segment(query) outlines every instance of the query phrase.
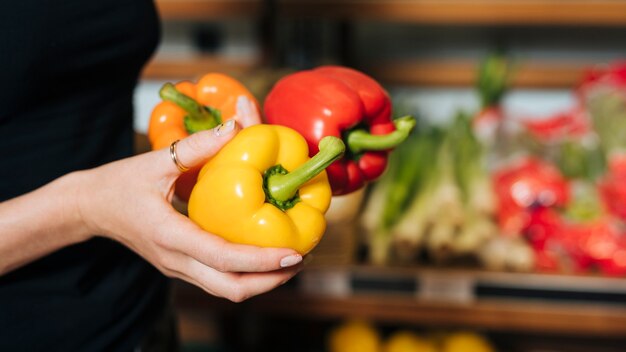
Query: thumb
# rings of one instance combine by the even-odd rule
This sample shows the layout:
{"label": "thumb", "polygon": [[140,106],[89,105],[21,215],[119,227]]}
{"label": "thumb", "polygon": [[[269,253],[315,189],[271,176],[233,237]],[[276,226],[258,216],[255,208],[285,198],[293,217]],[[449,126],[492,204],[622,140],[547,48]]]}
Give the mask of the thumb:
{"label": "thumb", "polygon": [[[189,169],[202,164],[208,159],[215,155],[223,146],[235,136],[239,129],[239,125],[232,119],[210,130],[197,132],[186,138],[180,140],[176,145],[175,151],[178,162]],[[180,172],[173,163],[172,164],[175,171]]]}

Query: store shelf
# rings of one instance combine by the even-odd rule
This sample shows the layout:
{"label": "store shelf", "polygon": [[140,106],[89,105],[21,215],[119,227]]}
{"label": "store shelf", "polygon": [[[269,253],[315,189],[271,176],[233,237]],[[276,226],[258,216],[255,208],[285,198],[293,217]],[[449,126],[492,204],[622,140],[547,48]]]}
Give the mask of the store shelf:
{"label": "store shelf", "polygon": [[260,0],[157,0],[156,3],[158,10],[162,19],[167,20],[219,20],[235,18],[251,18],[260,16],[263,9],[263,2]]}
{"label": "store shelf", "polygon": [[[433,86],[472,86],[475,82],[478,63],[469,61],[414,61],[383,62],[378,64],[367,65],[361,69],[386,84]],[[144,70],[142,78],[149,79],[193,78],[204,72],[217,71],[235,73],[250,71],[261,66],[257,61],[228,59],[214,56],[196,56],[198,57],[172,59],[162,58],[156,58],[150,62]],[[572,87],[580,81],[584,70],[591,64],[561,63],[531,63],[518,65],[511,83],[512,87],[539,88],[557,88]]]}
{"label": "store shelf", "polygon": [[[397,84],[435,86],[473,86],[476,80],[478,62],[464,61],[405,61],[383,62],[367,66],[363,69],[382,82],[389,84]],[[572,87],[579,82],[585,69],[592,64],[586,63],[564,63],[539,62],[535,63],[520,63],[515,66],[511,85],[512,87],[553,88]]]}
{"label": "store shelf", "polygon": [[368,0],[345,0],[341,1],[323,0],[278,0],[278,8],[281,14],[294,17],[318,17],[357,20],[370,20],[408,22],[423,24],[450,25],[561,25],[617,26],[626,26],[626,1],[616,0],[507,0],[401,0],[372,1]]}
{"label": "store shelf", "polygon": [[[372,1],[368,0],[277,0],[278,14],[297,17],[308,16],[330,18],[364,19],[408,22],[428,24],[514,25],[580,25],[603,26],[626,26],[626,2],[619,0],[598,0],[594,1],[578,0],[416,0],[409,1],[401,0]],[[158,0],[156,3],[162,18],[166,20],[212,20],[228,18],[257,17],[263,13],[265,3],[260,0]]]}
{"label": "store shelf", "polygon": [[269,315],[322,319],[341,319],[349,317],[358,317],[393,323],[423,324],[432,327],[462,327],[499,331],[516,331],[593,336],[618,337],[626,335],[626,280],[600,277],[505,273],[493,273],[457,270],[418,270],[414,269],[355,267],[337,268],[309,267],[298,275],[294,283],[240,304],[233,304],[221,299],[214,298],[184,283],[177,288],[177,302],[182,308],[232,312],[245,311]]}
{"label": "store shelf", "polygon": [[382,267],[361,265],[340,267],[331,265],[317,265],[310,268],[300,276],[300,289],[304,292],[318,295],[341,296],[348,296],[365,293],[388,294],[411,297],[424,301],[440,301],[463,304],[491,300],[539,301],[563,303],[567,301],[582,305],[613,305],[626,307],[626,279],[588,275],[565,275],[530,273],[519,273],[453,269],[418,269],[410,267]]}
{"label": "store shelf", "polygon": [[142,79],[189,79],[196,78],[201,75],[208,72],[215,71],[232,74],[248,71],[260,65],[255,59],[238,59],[209,55],[201,55],[191,57],[171,58],[157,57],[148,63],[142,74]]}

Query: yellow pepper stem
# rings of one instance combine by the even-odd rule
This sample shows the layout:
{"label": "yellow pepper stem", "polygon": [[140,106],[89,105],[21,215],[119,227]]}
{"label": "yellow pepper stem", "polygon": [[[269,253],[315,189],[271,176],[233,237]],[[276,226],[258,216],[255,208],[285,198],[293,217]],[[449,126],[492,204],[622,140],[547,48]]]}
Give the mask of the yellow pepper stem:
{"label": "yellow pepper stem", "polygon": [[181,92],[171,83],[165,83],[159,93],[161,98],[165,101],[169,101],[174,103],[186,111],[188,115],[184,119],[185,128],[189,134],[204,130],[212,129],[221,123],[221,114],[219,110],[199,104],[197,101]]}
{"label": "yellow pepper stem", "polygon": [[331,164],[342,156],[345,150],[345,145],[341,139],[333,136],[327,136],[322,139],[319,144],[319,152],[305,163],[299,166],[296,170],[289,172],[279,165],[277,165],[267,171],[265,175],[264,186],[267,200],[282,210],[288,209],[292,207],[299,201],[298,196],[298,191],[301,186],[316,176],[324,170]]}
{"label": "yellow pepper stem", "polygon": [[416,122],[415,118],[411,116],[405,116],[394,120],[394,124],[397,130],[385,135],[372,135],[367,131],[360,129],[351,131],[347,134],[346,141],[348,148],[351,153],[356,154],[365,151],[387,150],[392,149],[404,141],[409,135],[415,126]]}

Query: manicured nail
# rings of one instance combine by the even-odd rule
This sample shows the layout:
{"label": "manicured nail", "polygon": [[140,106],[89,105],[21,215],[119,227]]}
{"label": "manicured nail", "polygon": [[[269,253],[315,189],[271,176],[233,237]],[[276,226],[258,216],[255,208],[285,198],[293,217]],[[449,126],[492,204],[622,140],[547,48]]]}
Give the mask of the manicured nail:
{"label": "manicured nail", "polygon": [[283,268],[294,266],[302,261],[302,256],[298,254],[294,254],[296,255],[292,255],[282,258],[280,262],[280,266]]}
{"label": "manicured nail", "polygon": [[234,130],[235,126],[235,120],[231,119],[220,125],[214,128],[214,134],[218,137],[224,136],[229,134]]}

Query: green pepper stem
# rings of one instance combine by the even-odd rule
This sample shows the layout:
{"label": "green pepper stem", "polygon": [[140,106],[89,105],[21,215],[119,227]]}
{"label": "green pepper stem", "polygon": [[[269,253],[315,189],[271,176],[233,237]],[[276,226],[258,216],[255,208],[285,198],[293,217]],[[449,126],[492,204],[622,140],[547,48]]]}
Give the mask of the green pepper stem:
{"label": "green pepper stem", "polygon": [[203,130],[212,129],[221,123],[220,114],[218,110],[203,106],[195,100],[179,91],[172,83],[165,83],[159,93],[161,98],[165,101],[169,101],[174,103],[186,111],[188,114],[185,118],[185,127],[190,134]]}
{"label": "green pepper stem", "polygon": [[416,122],[415,118],[411,116],[404,116],[393,121],[396,128],[396,130],[386,135],[373,135],[365,130],[359,129],[351,131],[347,134],[346,141],[348,148],[352,154],[357,154],[366,151],[378,151],[392,149],[404,141],[409,135],[415,126]]}
{"label": "green pepper stem", "polygon": [[286,174],[278,174],[270,175],[267,181],[267,188],[268,196],[280,202],[285,202],[295,197],[300,187],[307,182],[319,174],[331,164],[342,156],[345,150],[345,145],[341,139],[333,136],[326,136],[319,142],[319,152],[306,162],[293,171]]}

